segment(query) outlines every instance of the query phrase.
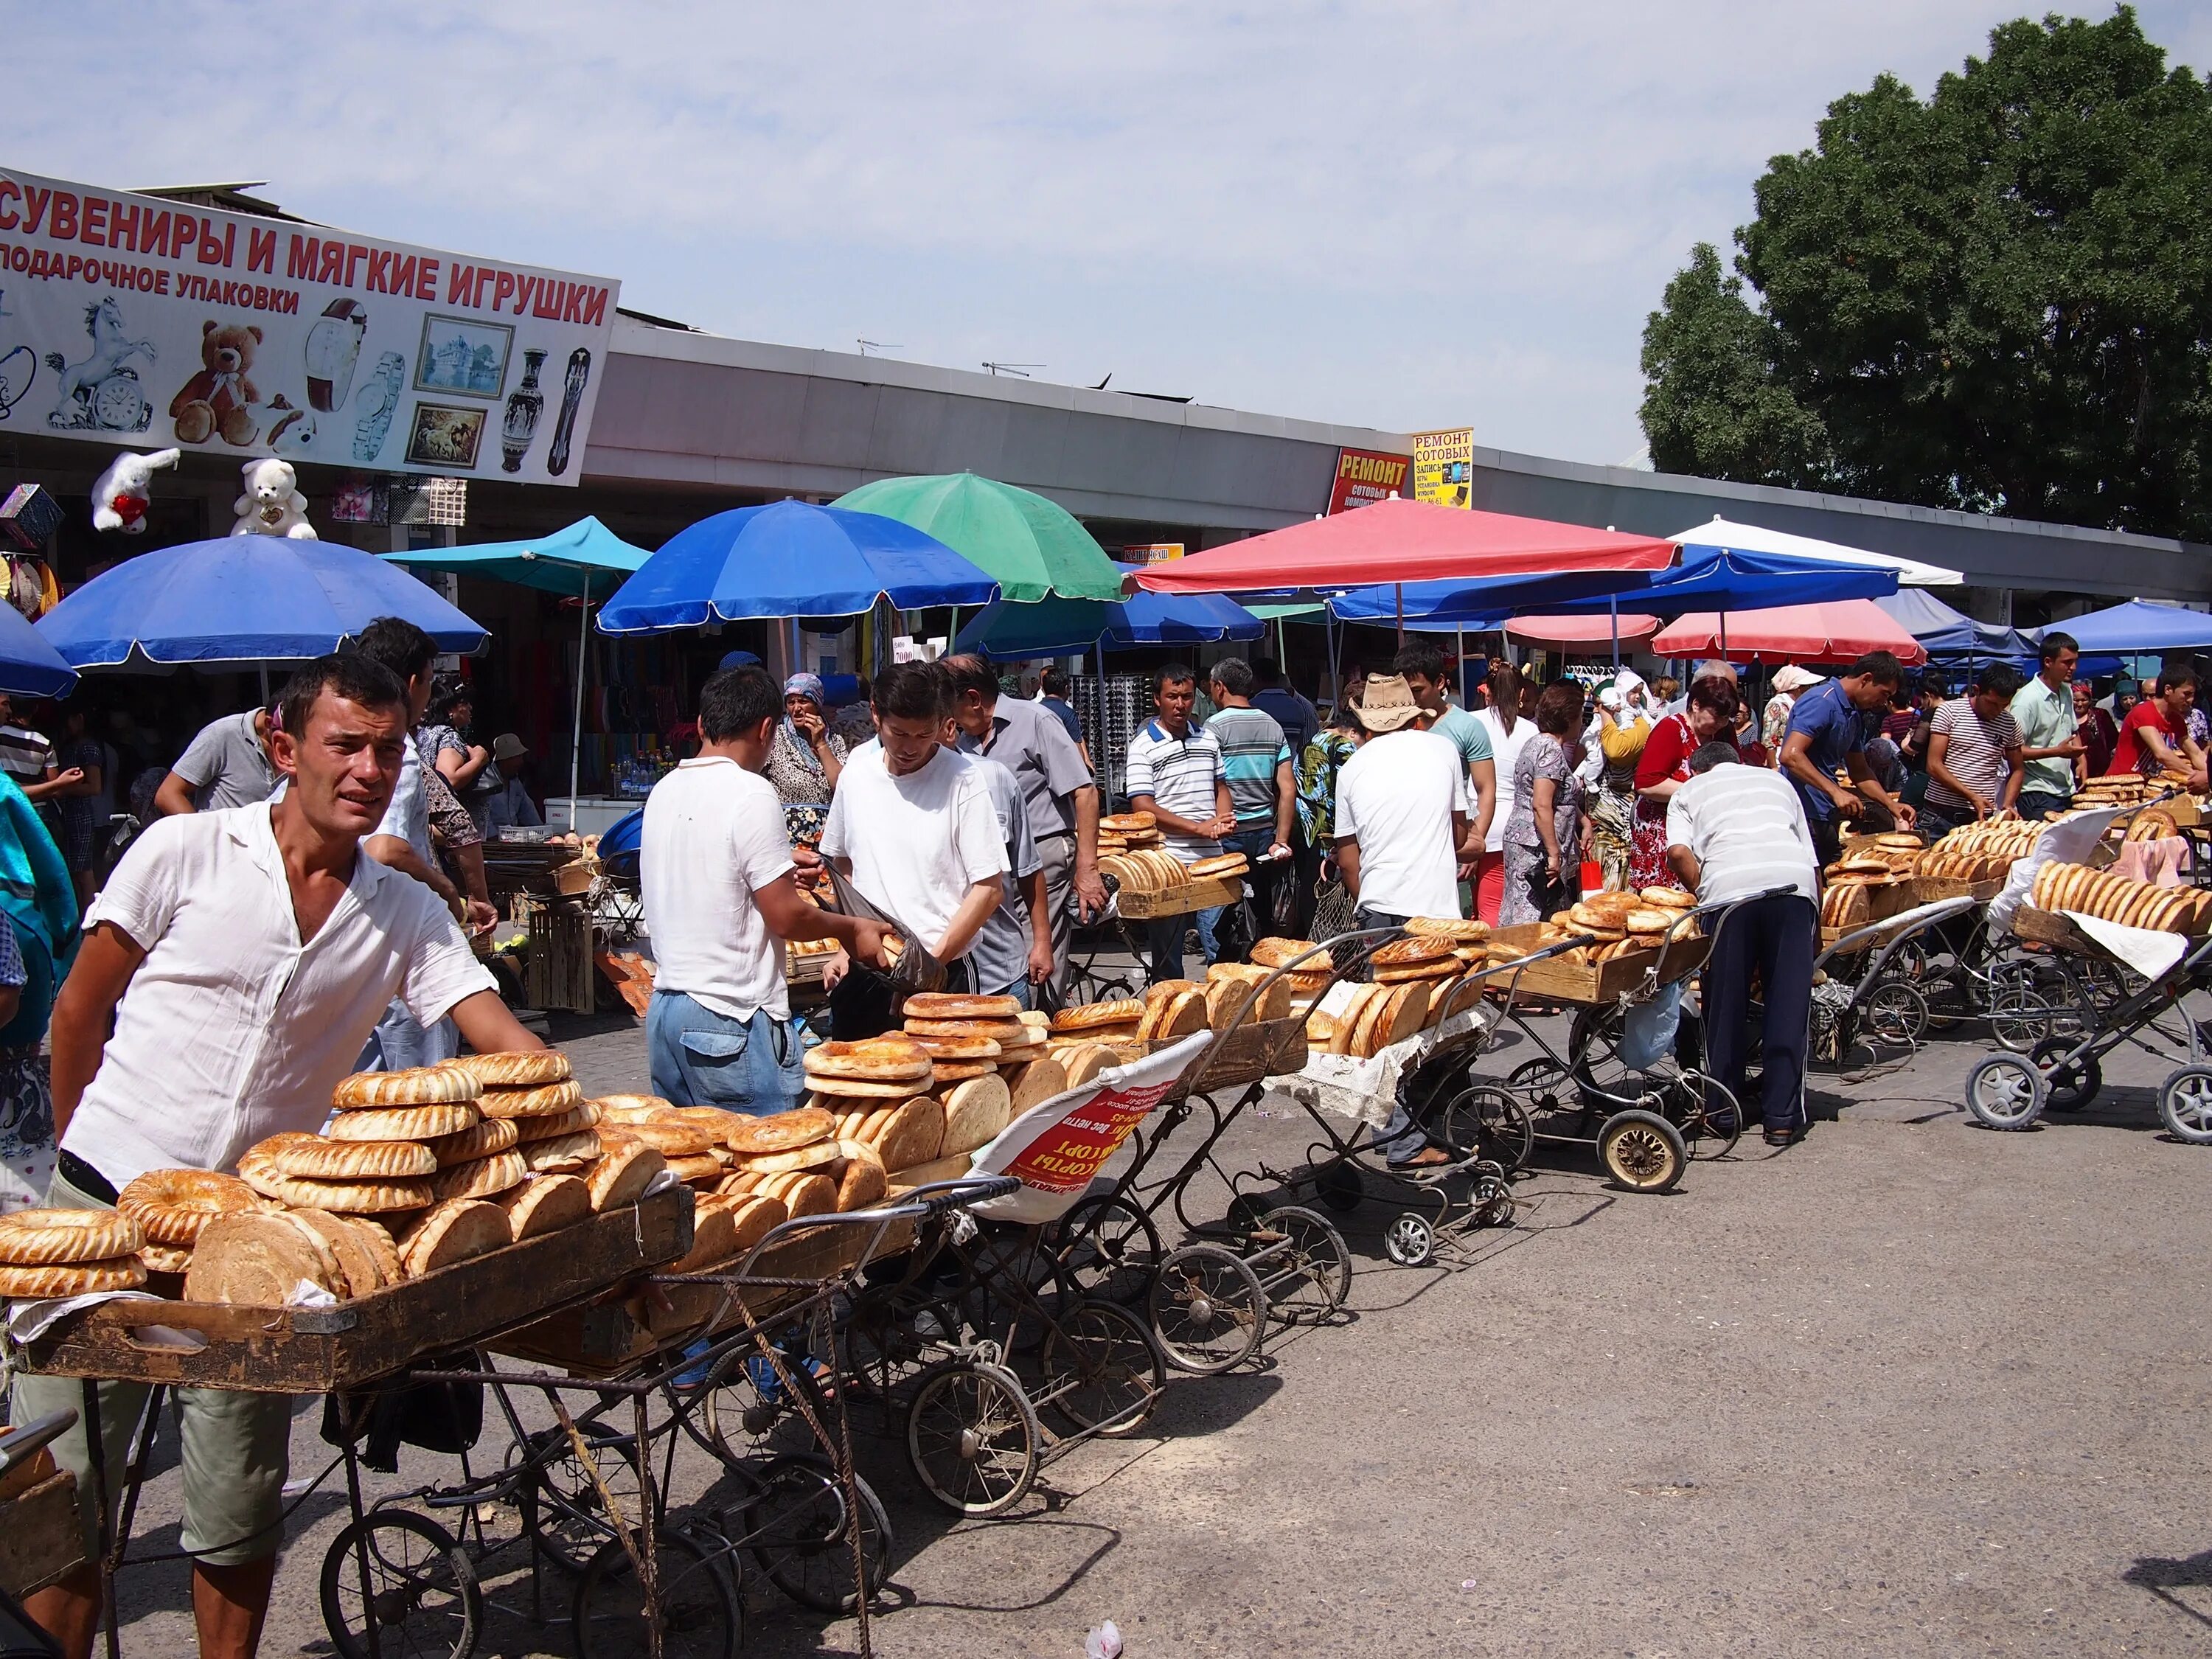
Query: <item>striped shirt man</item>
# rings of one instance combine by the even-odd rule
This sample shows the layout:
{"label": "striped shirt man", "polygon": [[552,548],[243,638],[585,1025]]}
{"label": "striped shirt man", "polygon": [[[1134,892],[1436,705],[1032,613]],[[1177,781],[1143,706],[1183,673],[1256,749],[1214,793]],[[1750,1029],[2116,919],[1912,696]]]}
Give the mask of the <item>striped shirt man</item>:
{"label": "striped shirt man", "polygon": [[[1943,765],[1960,783],[1993,806],[1999,804],[2008,770],[2007,754],[2022,744],[2018,725],[2008,711],[1984,722],[1968,696],[1945,701],[1935,716],[1930,734],[1948,738],[1948,747],[1941,758]],[[1925,799],[1948,814],[1972,813],[1975,804],[1931,775]]]}
{"label": "striped shirt man", "polygon": [[[1127,748],[1125,791],[1129,797],[1149,796],[1162,808],[1188,820],[1203,824],[1214,817],[1216,809],[1215,783],[1221,775],[1224,751],[1212,732],[1193,721],[1182,738],[1174,736],[1156,719],[1146,722],[1132,738]],[[1181,862],[1190,863],[1220,854],[1219,842],[1164,830],[1165,849]]]}
{"label": "striped shirt man", "polygon": [[1665,821],[1668,846],[1687,848],[1703,866],[1697,898],[1701,905],[1745,898],[1778,887],[1790,886],[1808,900],[1818,903],[1818,861],[1796,787],[1778,771],[1737,763],[1719,765],[1682,783],[1670,799]]}
{"label": "striped shirt man", "polygon": [[1218,712],[1207,723],[1206,729],[1220,745],[1223,779],[1228,785],[1239,830],[1273,828],[1277,802],[1276,776],[1278,766],[1291,763],[1291,755],[1282,727],[1273,716],[1253,706],[1231,706]]}

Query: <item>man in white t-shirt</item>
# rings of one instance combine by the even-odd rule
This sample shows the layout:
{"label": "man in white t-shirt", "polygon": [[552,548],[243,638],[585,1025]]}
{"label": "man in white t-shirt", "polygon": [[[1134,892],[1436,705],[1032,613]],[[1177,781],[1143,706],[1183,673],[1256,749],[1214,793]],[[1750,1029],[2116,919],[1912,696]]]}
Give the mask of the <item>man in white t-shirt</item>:
{"label": "man in white t-shirt", "polygon": [[1504,829],[1516,806],[1515,774],[1521,751],[1537,735],[1534,721],[1519,714],[1523,686],[1522,676],[1511,665],[1501,661],[1493,666],[1488,678],[1489,705],[1475,714],[1489,739],[1493,756],[1496,785],[1493,809],[1476,865],[1474,888],[1477,916],[1495,927],[1504,890]]}
{"label": "man in white t-shirt", "polygon": [[1338,775],[1334,827],[1337,860],[1358,906],[1355,927],[1395,926],[1412,917],[1458,918],[1457,870],[1462,848],[1469,840],[1474,803],[1469,782],[1455,744],[1429,730],[1434,718],[1415,700],[1403,676],[1370,677],[1356,715],[1364,731],[1358,748]]}
{"label": "man in white t-shirt", "polygon": [[794,878],[796,863],[776,791],[763,775],[783,706],[779,688],[761,666],[741,666],[714,672],[702,687],[698,719],[702,750],[656,783],[645,806],[641,843],[641,893],[657,970],[646,1024],[653,1090],[676,1103],[766,1115],[791,1109],[804,1086],[800,1046],[792,1028],[781,950],[786,939],[834,938],[872,962],[880,954],[881,926],[820,908],[804,897]]}
{"label": "man in white t-shirt", "polygon": [[[893,664],[872,678],[871,696],[878,737],[848,756],[819,846],[877,911],[907,930],[948,969],[947,990],[974,990],[967,957],[975,937],[1003,898],[1009,862],[985,781],[942,742],[954,708],[951,676],[940,662]],[[827,969],[833,986],[846,969],[842,957]]]}
{"label": "man in white t-shirt", "polygon": [[[48,1203],[62,1207],[111,1208],[119,1188],[155,1167],[228,1170],[247,1147],[276,1132],[318,1130],[372,1027],[396,994],[427,1024],[449,1015],[478,1051],[533,1050],[543,1045],[514,1019],[448,913],[428,888],[365,855],[361,843],[382,818],[408,740],[408,714],[399,681],[372,659],[351,653],[312,661],[288,684],[274,760],[292,785],[281,800],[157,820],[131,845],[87,914],[82,946],[53,1008],[52,1100],[61,1146]],[[184,1550],[194,1557],[193,1607],[201,1655],[250,1656],[259,1636],[281,1537],[292,1401],[284,1395],[181,1389]],[[99,1606],[100,1575],[87,1565],[27,1600],[29,1613],[73,1656],[88,1651]],[[107,1495],[118,1493],[125,1444],[145,1404],[144,1384],[99,1385]],[[61,1377],[18,1377],[16,1421],[82,1405],[81,1383]],[[52,1447],[74,1475],[88,1545],[97,1522],[87,1426],[81,1423]]]}

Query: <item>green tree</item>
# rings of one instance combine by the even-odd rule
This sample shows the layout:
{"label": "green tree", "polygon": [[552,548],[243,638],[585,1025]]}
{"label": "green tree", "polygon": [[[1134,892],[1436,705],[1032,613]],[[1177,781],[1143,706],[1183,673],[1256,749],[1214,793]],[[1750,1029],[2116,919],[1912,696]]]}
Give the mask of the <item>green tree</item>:
{"label": "green tree", "polygon": [[2105,21],[2019,20],[1993,31],[1989,55],[1943,78],[1925,102],[1890,76],[1831,105],[1814,149],[1774,158],[1755,187],[1757,218],[1737,232],[1739,278],[1722,279],[1717,254],[1701,246],[1646,325],[1644,418],[1656,465],[1668,470],[2203,539],[2212,530],[2212,88],[2187,69],[2172,70],[2124,6]]}

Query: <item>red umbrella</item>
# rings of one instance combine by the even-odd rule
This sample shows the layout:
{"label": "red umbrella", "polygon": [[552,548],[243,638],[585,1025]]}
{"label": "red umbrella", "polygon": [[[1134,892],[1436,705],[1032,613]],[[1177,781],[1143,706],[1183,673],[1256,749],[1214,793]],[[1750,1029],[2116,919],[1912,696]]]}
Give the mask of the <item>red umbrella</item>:
{"label": "red umbrella", "polygon": [[1660,626],[1660,618],[1649,615],[1622,613],[1616,618],[1610,616],[1525,616],[1514,618],[1504,623],[1504,631],[1516,639],[1565,647],[1613,644],[1615,639],[1626,645],[1654,633]]}
{"label": "red umbrella", "polygon": [[1727,615],[1686,613],[1653,637],[1650,648],[1656,655],[1669,658],[1718,656],[1765,662],[1846,664],[1871,651],[1887,650],[1908,665],[1925,663],[1928,652],[1872,599],[1852,599],[1816,605],[1778,607]]}
{"label": "red umbrella", "polygon": [[1675,550],[1664,538],[1623,533],[1512,515],[1450,507],[1401,498],[1305,522],[1182,558],[1145,567],[1135,578],[1145,589],[1174,592],[1218,592],[1283,588],[1320,588],[1594,570],[1656,571],[1669,567]]}

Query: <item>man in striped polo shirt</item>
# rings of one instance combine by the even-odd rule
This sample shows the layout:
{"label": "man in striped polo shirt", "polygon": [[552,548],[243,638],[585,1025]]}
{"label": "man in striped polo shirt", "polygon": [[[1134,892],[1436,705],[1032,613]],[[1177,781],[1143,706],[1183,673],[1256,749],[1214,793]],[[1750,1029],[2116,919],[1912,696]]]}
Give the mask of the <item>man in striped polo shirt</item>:
{"label": "man in striped polo shirt", "polygon": [[1261,936],[1272,932],[1277,884],[1290,877],[1291,828],[1296,788],[1291,751],[1283,729],[1274,717],[1254,705],[1256,674],[1243,659],[1229,656],[1211,669],[1210,695],[1219,708],[1206,727],[1221,747],[1223,777],[1228,787],[1236,823],[1230,838],[1231,848],[1246,854],[1249,868],[1249,880]]}
{"label": "man in striped polo shirt", "polygon": [[2025,774],[2021,732],[2008,708],[2022,682],[2018,671],[2005,664],[1991,663],[1980,667],[1969,696],[1944,702],[1933,720],[1927,752],[1928,785],[1917,826],[1931,841],[1955,828],[2014,807]]}
{"label": "man in striped polo shirt", "polygon": [[[1819,867],[1810,830],[1796,788],[1778,772],[1743,764],[1735,744],[1717,740],[1703,745],[1689,758],[1692,775],[1669,799],[1666,823],[1668,864],[1700,906],[1747,899],[1717,929],[1702,980],[1707,1072],[1750,1109],[1742,1099],[1750,993],[1754,969],[1764,988],[1762,1101],[1765,1142],[1785,1146],[1802,1135],[1802,1096],[1815,950]],[[1753,898],[1778,888],[1790,890],[1774,896]]]}
{"label": "man in striped polo shirt", "polygon": [[[1234,831],[1237,822],[1228,785],[1222,775],[1222,750],[1217,738],[1190,718],[1196,695],[1195,676],[1188,667],[1169,664],[1153,671],[1155,714],[1131,739],[1127,752],[1126,787],[1133,810],[1152,814],[1170,854],[1185,865],[1219,854],[1220,838]],[[1187,919],[1178,915],[1154,919],[1148,924],[1152,982],[1182,977],[1182,948]],[[1209,964],[1218,958],[1216,928],[1222,908],[1216,907],[1197,912],[1196,923],[1205,958]]]}

